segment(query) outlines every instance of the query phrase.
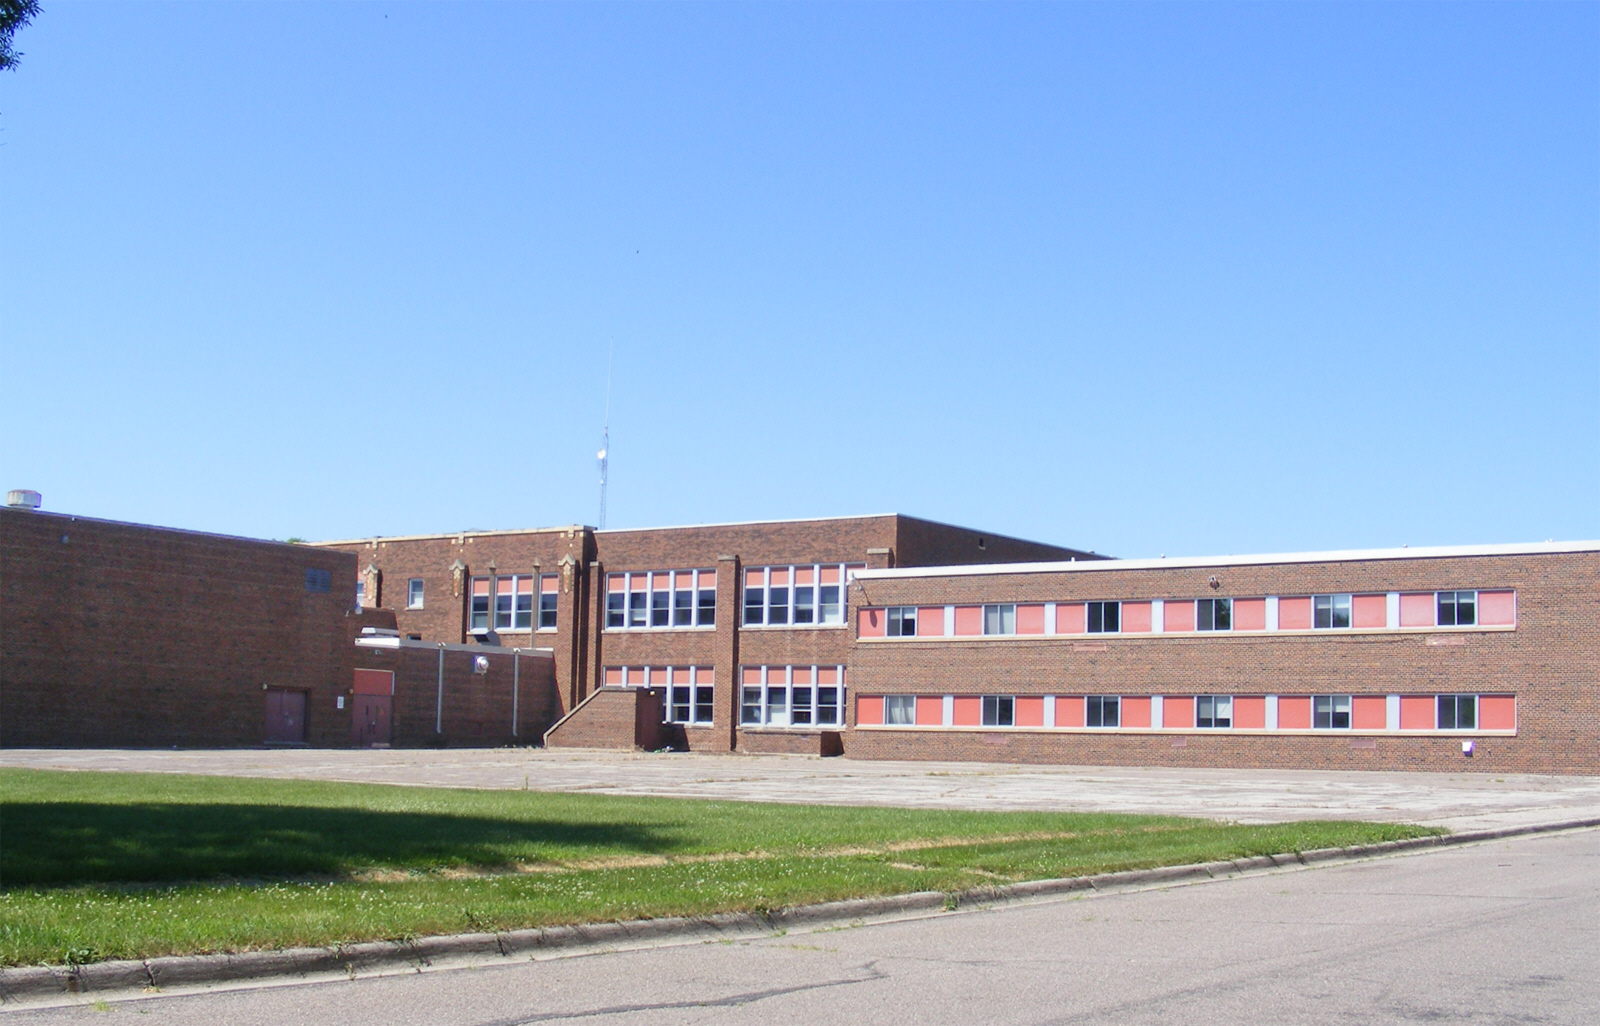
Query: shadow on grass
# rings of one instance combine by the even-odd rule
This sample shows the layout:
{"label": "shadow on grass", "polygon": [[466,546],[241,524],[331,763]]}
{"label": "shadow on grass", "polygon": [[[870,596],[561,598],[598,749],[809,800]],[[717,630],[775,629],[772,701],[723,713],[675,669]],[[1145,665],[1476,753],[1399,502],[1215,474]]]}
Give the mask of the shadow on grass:
{"label": "shadow on grass", "polygon": [[92,882],[158,882],[233,877],[278,877],[343,873],[371,868],[430,869],[600,855],[657,854],[678,848],[679,838],[668,832],[640,825],[500,819],[443,814],[247,804],[179,804],[7,803],[0,826],[0,888]]}

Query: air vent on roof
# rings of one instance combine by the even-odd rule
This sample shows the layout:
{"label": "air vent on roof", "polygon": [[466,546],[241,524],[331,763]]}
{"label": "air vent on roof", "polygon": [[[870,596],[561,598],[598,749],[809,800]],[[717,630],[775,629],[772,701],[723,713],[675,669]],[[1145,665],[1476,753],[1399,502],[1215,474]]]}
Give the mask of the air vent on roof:
{"label": "air vent on roof", "polygon": [[8,491],[7,500],[7,506],[13,508],[28,509],[32,510],[40,508],[42,501],[41,493],[37,491],[24,489],[17,489]]}

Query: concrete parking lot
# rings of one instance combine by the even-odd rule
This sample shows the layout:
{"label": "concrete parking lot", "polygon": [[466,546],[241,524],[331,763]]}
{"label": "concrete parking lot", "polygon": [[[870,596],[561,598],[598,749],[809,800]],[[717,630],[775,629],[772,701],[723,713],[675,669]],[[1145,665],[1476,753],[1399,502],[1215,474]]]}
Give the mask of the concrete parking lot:
{"label": "concrete parking lot", "polygon": [[794,756],[756,756],[553,751],[533,749],[360,750],[297,749],[197,751],[0,750],[0,766],[271,777],[474,788],[510,788],[761,801],[982,809],[1027,809],[1182,814],[1253,823],[1316,818],[1352,818],[1427,823],[1462,831],[1600,818],[1600,778],[1519,775],[1138,768],[915,762],[878,762]]}

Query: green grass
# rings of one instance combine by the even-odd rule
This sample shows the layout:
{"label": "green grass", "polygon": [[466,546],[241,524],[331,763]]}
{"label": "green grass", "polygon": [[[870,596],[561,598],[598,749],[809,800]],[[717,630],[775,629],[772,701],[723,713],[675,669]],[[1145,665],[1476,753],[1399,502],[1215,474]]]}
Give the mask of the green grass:
{"label": "green grass", "polygon": [[484,791],[189,776],[0,770],[0,964],[75,961],[203,951],[230,951],[480,930],[768,908],[850,897],[934,890],[1373,842],[1434,832],[1406,825],[1332,822],[1245,826],[1174,817],[840,807],[623,797],[526,791]]}

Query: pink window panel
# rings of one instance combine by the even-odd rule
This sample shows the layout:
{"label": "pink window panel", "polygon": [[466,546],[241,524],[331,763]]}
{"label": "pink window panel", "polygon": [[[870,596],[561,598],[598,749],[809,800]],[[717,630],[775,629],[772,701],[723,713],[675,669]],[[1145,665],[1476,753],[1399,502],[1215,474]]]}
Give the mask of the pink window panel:
{"label": "pink window panel", "polygon": [[1280,630],[1312,630],[1312,599],[1308,597],[1295,597],[1293,598],[1280,598],[1278,624]]}
{"label": "pink window panel", "polygon": [[701,570],[697,572],[697,587],[701,589],[715,589],[717,578],[716,572],[711,570]]}
{"label": "pink window panel", "polygon": [[1266,704],[1264,696],[1235,696],[1233,702],[1233,726],[1237,729],[1264,729],[1266,722]]}
{"label": "pink window panel", "polygon": [[1015,698],[1014,711],[1014,725],[1021,727],[1042,727],[1044,723],[1044,701],[1043,696],[1019,696]]}
{"label": "pink window panel", "polygon": [[755,570],[745,570],[745,586],[748,588],[759,588],[764,586],[765,582],[764,571],[757,569]]}
{"label": "pink window panel", "polygon": [[919,726],[938,726],[943,724],[943,699],[939,696],[917,696],[915,703],[915,723]]}
{"label": "pink window panel", "polygon": [[1163,727],[1175,729],[1188,729],[1195,727],[1195,705],[1193,697],[1183,696],[1167,696],[1163,702]]}
{"label": "pink window panel", "polygon": [[478,596],[485,596],[489,595],[490,581],[486,578],[475,578],[472,583],[473,595]]}
{"label": "pink window panel", "polygon": [[668,571],[655,572],[650,575],[653,590],[670,590],[672,586],[673,574]]}
{"label": "pink window panel", "polygon": [[795,570],[795,585],[800,586],[811,585],[815,584],[816,570],[812,567],[802,567]]}
{"label": "pink window panel", "polygon": [[1403,695],[1400,699],[1400,729],[1405,730],[1433,730],[1436,725],[1436,709],[1434,696]]}
{"label": "pink window panel", "polygon": [[1043,604],[1034,604],[1022,605],[1015,606],[1015,626],[1017,634],[1032,635],[1040,635],[1044,634],[1045,616],[1045,608]]}
{"label": "pink window panel", "polygon": [[836,585],[840,583],[841,579],[841,570],[836,566],[830,566],[821,568],[821,576],[820,583],[823,585]]}
{"label": "pink window panel", "polygon": [[983,628],[983,610],[981,606],[957,606],[955,610],[955,634],[959,636],[981,635]]}
{"label": "pink window panel", "polygon": [[714,668],[710,667],[699,667],[694,670],[695,678],[695,683],[699,685],[710,685],[714,684]]}
{"label": "pink window panel", "polygon": [[509,595],[513,593],[514,580],[509,577],[499,577],[495,578],[494,589],[496,595]]}
{"label": "pink window panel", "polygon": [[858,725],[882,725],[883,721],[884,703],[883,696],[862,696],[857,699],[857,716],[856,721]]}
{"label": "pink window panel", "polygon": [[1278,704],[1278,728],[1288,730],[1311,729],[1311,710],[1312,704],[1310,696],[1280,696]]}
{"label": "pink window panel", "polygon": [[812,668],[803,666],[795,666],[792,671],[792,683],[798,685],[811,685]]}
{"label": "pink window panel", "polygon": [[1516,698],[1511,695],[1484,695],[1479,697],[1479,728],[1487,730],[1516,730]]}
{"label": "pink window panel", "polygon": [[940,606],[922,607],[917,609],[916,630],[917,636],[943,636],[945,623],[944,607]]}
{"label": "pink window panel", "polygon": [[1427,627],[1436,626],[1436,599],[1434,593],[1421,593],[1419,594],[1401,594],[1400,599],[1400,626],[1405,627]]}
{"label": "pink window panel", "polygon": [[1352,698],[1352,710],[1351,725],[1354,730],[1383,730],[1387,727],[1386,696],[1380,695],[1357,695]]}
{"label": "pink window panel", "polygon": [[615,686],[620,686],[626,684],[625,675],[625,670],[620,667],[607,667],[604,672],[605,674],[604,681],[606,685]]}
{"label": "pink window panel", "polygon": [[858,613],[858,637],[886,637],[886,618],[884,609],[860,609]]}
{"label": "pink window panel", "polygon": [[673,588],[678,589],[687,589],[693,587],[695,574],[694,571],[676,571],[671,574]]}
{"label": "pink window panel", "polygon": [[1387,596],[1382,594],[1374,595],[1355,595],[1352,599],[1352,627],[1359,629],[1379,629],[1387,626]]}
{"label": "pink window panel", "polygon": [[629,583],[630,590],[634,592],[648,591],[648,584],[650,575],[646,573],[635,573],[630,576]]}
{"label": "pink window panel", "polygon": [[956,696],[953,701],[953,724],[959,726],[976,726],[981,725],[981,697],[975,696]]}
{"label": "pink window panel", "polygon": [[837,667],[821,667],[818,672],[818,684],[822,686],[836,686],[839,682],[839,672]]}
{"label": "pink window panel", "polygon": [[1056,609],[1056,630],[1058,634],[1080,634],[1086,632],[1086,605],[1082,603],[1058,603]]}
{"label": "pink window panel", "polygon": [[1516,596],[1514,591],[1479,591],[1477,605],[1478,621],[1479,625],[1501,626],[1514,626],[1516,622]]}
{"label": "pink window panel", "polygon": [[1195,628],[1195,603],[1189,600],[1179,601],[1168,600],[1164,603],[1163,632],[1192,632]]}
{"label": "pink window panel", "polygon": [[781,587],[789,585],[790,571],[786,568],[772,568],[770,576],[770,584],[774,587]]}
{"label": "pink window panel", "polygon": [[1152,606],[1150,602],[1122,602],[1121,607],[1121,620],[1120,627],[1122,633],[1142,633],[1151,631],[1152,615]]}
{"label": "pink window panel", "polygon": [[625,574],[609,574],[607,577],[607,585],[608,591],[617,592],[622,592],[626,591],[626,581],[627,579]]}
{"label": "pink window panel", "polygon": [[1149,728],[1152,722],[1151,711],[1151,700],[1148,696],[1140,697],[1133,697],[1123,696],[1121,700],[1121,726],[1131,728]]}
{"label": "pink window panel", "polygon": [[519,594],[532,594],[533,590],[533,581],[531,577],[523,577],[518,579],[517,586],[517,590]]}
{"label": "pink window panel", "polygon": [[673,668],[671,673],[673,685],[688,685],[692,683],[690,669],[686,667]]}
{"label": "pink window panel", "polygon": [[550,574],[541,577],[540,585],[542,594],[553,594],[558,592],[559,588],[559,580],[558,575]]}
{"label": "pink window panel", "polygon": [[747,666],[742,668],[742,680],[744,685],[749,686],[756,686],[762,684],[762,668],[755,666]]}
{"label": "pink window panel", "polygon": [[1233,606],[1232,628],[1237,631],[1260,631],[1266,628],[1266,602],[1264,598],[1234,599]]}
{"label": "pink window panel", "polygon": [[654,667],[647,670],[648,676],[648,684],[651,686],[664,686],[668,683],[667,679],[668,675],[665,668]]}
{"label": "pink window panel", "polygon": [[1085,701],[1083,696],[1058,696],[1055,705],[1055,726],[1060,727],[1083,727],[1085,723]]}

